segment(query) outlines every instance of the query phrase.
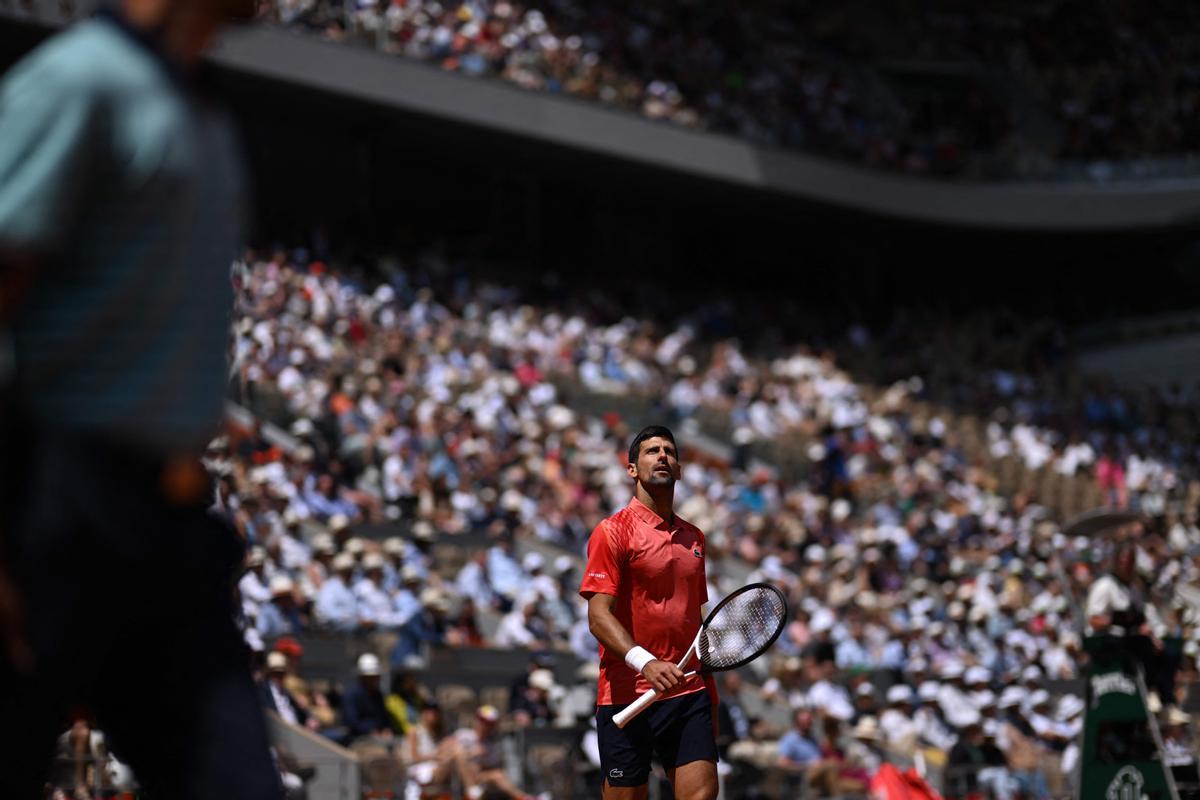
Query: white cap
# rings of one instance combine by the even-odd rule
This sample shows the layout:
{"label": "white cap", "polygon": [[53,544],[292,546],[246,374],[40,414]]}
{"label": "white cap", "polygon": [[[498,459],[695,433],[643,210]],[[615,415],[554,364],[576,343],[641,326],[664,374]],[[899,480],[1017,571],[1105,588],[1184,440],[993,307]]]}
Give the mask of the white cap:
{"label": "white cap", "polygon": [[406,549],[402,538],[394,536],[385,539],[382,544],[383,552],[389,555],[402,555]]}
{"label": "white cap", "polygon": [[852,731],[853,738],[875,740],[881,738],[880,728],[874,716],[867,715],[862,717]]}
{"label": "white cap", "polygon": [[251,548],[247,556],[247,566],[251,567],[262,566],[265,562],[265,550],[261,547],[256,546]]}
{"label": "white cap", "polygon": [[973,666],[966,670],[965,675],[965,682],[970,685],[982,683],[987,684],[990,679],[990,673],[985,667],[979,666]]}
{"label": "white cap", "polygon": [[548,691],[554,686],[554,677],[552,672],[548,669],[536,669],[530,674],[529,681],[529,685],[533,688]]}
{"label": "white cap", "polygon": [[938,683],[934,681],[924,681],[918,688],[918,696],[922,701],[929,702],[936,700],[938,696],[940,687]]}
{"label": "white cap", "polygon": [[1020,686],[1008,686],[1003,690],[998,701],[999,708],[1004,709],[1019,705],[1023,702],[1028,693]]}
{"label": "white cap", "polygon": [[435,537],[435,532],[432,524],[428,520],[420,519],[412,527],[412,533],[415,539],[426,541],[432,541]]}
{"label": "white cap", "polygon": [[889,688],[886,695],[887,704],[893,704],[912,703],[913,699],[913,691],[911,687],[906,684],[896,684]]}
{"label": "white cap", "polygon": [[352,571],[355,566],[355,559],[348,553],[340,553],[332,560],[332,568],[335,572]]}
{"label": "white cap", "polygon": [[270,594],[273,596],[283,594],[288,594],[292,592],[294,588],[294,583],[287,575],[277,575],[271,578],[269,585]]}
{"label": "white cap", "polygon": [[1049,692],[1044,689],[1037,689],[1029,694],[1027,698],[1027,706],[1032,709],[1050,703],[1051,698]]}
{"label": "white cap", "polygon": [[312,539],[312,548],[315,553],[320,554],[332,554],[336,552],[336,547],[333,538],[330,534],[322,532],[314,535]]}
{"label": "white cap", "polygon": [[449,611],[449,603],[444,594],[440,590],[430,587],[422,591],[420,597],[420,601],[423,606],[444,611]]}
{"label": "white cap", "polygon": [[1041,669],[1035,665],[1030,665],[1025,667],[1021,674],[1022,681],[1029,682],[1038,681],[1042,675]]}
{"label": "white cap", "polygon": [[381,665],[378,657],[371,653],[363,653],[357,660],[356,668],[357,672],[360,676],[377,676],[381,674]]}
{"label": "white cap", "polygon": [[1190,720],[1190,715],[1171,705],[1167,710],[1165,724],[1169,726],[1185,726],[1189,724]]}
{"label": "white cap", "polygon": [[947,661],[942,667],[938,676],[945,680],[953,680],[962,677],[964,672],[963,665],[957,661]]}
{"label": "white cap", "polygon": [[385,567],[385,562],[383,557],[380,553],[372,552],[365,555],[363,562],[363,567],[365,571],[381,570]]}
{"label": "white cap", "polygon": [[266,666],[269,671],[285,671],[288,665],[286,656],[282,653],[277,651],[272,651],[267,655],[266,662]]}
{"label": "white cap", "polygon": [[1069,694],[1062,697],[1059,701],[1056,711],[1056,718],[1060,721],[1064,722],[1072,719],[1079,714],[1083,712],[1085,705],[1084,701],[1079,697],[1073,694]]}
{"label": "white cap", "polygon": [[420,582],[422,578],[420,571],[414,565],[405,565],[401,571],[401,578],[404,583],[416,582]]}
{"label": "white cap", "polygon": [[564,555],[560,555],[554,560],[553,567],[555,573],[560,574],[568,572],[575,568],[575,564],[571,557]]}
{"label": "white cap", "polygon": [[857,687],[856,694],[863,697],[874,697],[875,693],[874,687],[869,683],[864,682]]}
{"label": "white cap", "polygon": [[362,553],[365,547],[362,539],[356,537],[352,537],[347,539],[343,546],[344,552],[348,553],[356,557]]}
{"label": "white cap", "polygon": [[535,551],[531,551],[526,554],[522,561],[522,568],[527,572],[531,572],[542,569],[545,564],[545,558],[539,553]]}
{"label": "white cap", "polygon": [[349,527],[349,518],[343,514],[335,514],[328,520],[328,526],[330,531],[336,533]]}
{"label": "white cap", "polygon": [[809,628],[812,633],[818,633],[831,629],[836,622],[833,612],[829,609],[825,607],[821,607],[810,617]]}

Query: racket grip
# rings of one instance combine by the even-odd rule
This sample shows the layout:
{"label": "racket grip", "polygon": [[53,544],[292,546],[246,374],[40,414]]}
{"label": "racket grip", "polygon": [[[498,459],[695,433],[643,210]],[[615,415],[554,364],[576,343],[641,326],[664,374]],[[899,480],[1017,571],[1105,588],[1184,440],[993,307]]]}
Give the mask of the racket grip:
{"label": "racket grip", "polygon": [[634,702],[618,713],[613,717],[613,721],[619,728],[623,728],[633,719],[637,716],[656,700],[658,694],[656,690],[652,689],[642,695]]}

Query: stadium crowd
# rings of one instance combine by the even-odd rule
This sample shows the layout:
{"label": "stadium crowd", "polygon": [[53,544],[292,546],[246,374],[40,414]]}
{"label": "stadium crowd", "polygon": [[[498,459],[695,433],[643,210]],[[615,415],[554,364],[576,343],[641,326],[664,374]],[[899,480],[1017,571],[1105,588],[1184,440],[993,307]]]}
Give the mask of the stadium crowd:
{"label": "stadium crowd", "polygon": [[[360,703],[316,693],[292,693],[308,724],[344,741],[414,729],[429,698],[410,688],[433,648],[490,645],[572,653],[586,664],[596,652],[576,591],[576,560],[593,525],[629,500],[622,455],[628,431],[619,417],[591,418],[569,408],[559,386],[636,396],[662,394],[678,422],[708,411],[728,419],[733,443],[785,438],[803,441],[813,465],[805,481],[785,481],[767,465],[712,458],[684,444],[687,467],[676,497],[679,513],[707,531],[712,598],[748,580],[769,580],[789,592],[795,615],[773,653],[727,684],[725,755],[742,768],[792,773],[831,793],[859,785],[881,760],[930,763],[965,781],[984,780],[997,797],[1062,795],[1076,760],[1082,702],[1076,694],[1049,691],[1078,676],[1083,595],[1115,553],[1104,541],[1067,537],[1035,495],[999,493],[988,463],[966,458],[947,422],[915,413],[920,381],[899,381],[872,395],[827,357],[798,348],[785,357],[760,360],[731,339],[709,343],[685,323],[666,333],[632,317],[611,324],[523,305],[516,291],[460,278],[427,282],[424,269],[389,269],[381,282],[272,254],[235,264],[234,392],[257,408],[275,397],[298,445],[288,450],[268,443],[259,429],[239,441],[215,441],[208,462],[219,479],[217,506],[241,529],[250,547],[241,593],[248,640],[259,647],[314,627],[383,635],[395,685],[409,685],[400,707],[377,692],[372,719],[364,724]],[[1131,502],[1151,515],[1150,527],[1122,533],[1138,544],[1135,581],[1156,607],[1155,633],[1187,640],[1180,681],[1163,685],[1158,701],[1174,716],[1195,672],[1196,613],[1174,590],[1200,576],[1200,532],[1195,523],[1195,481],[1183,479],[1186,453],[1158,470],[1174,482],[1124,480]],[[586,702],[553,709],[569,692],[543,675],[520,724],[571,723],[591,713]],[[488,545],[451,563],[434,563],[433,544],[470,531],[485,531]],[[1024,429],[1044,437],[1059,435],[1024,422],[991,428],[993,454],[1005,446],[1029,459]],[[362,538],[356,527],[386,520],[408,528],[407,537]],[[1076,458],[1075,470],[1105,481],[1100,465]],[[764,704],[793,709],[786,732]],[[383,666],[369,660],[358,672],[376,679]],[[550,559],[528,543],[559,549]]]}
{"label": "stadium crowd", "polygon": [[1152,14],[1132,4],[1106,1],[1097,8],[1060,0],[1029,9],[996,2],[967,10],[955,3],[902,4],[884,9],[870,3],[743,4],[720,2],[667,7],[659,3],[581,4],[562,0],[536,7],[508,1],[360,0],[350,4],[328,0],[278,0],[263,7],[263,16],[286,25],[313,29],[332,39],[373,37],[383,49],[471,75],[495,75],[524,88],[588,98],[687,126],[734,134],[757,142],[824,153],[872,166],[918,173],[980,177],[1040,177],[1057,175],[1062,162],[1086,167],[1085,175],[1106,179],[1124,164],[1132,174],[1152,175],[1153,158],[1191,154],[1200,116],[1195,8],[1177,2]]}

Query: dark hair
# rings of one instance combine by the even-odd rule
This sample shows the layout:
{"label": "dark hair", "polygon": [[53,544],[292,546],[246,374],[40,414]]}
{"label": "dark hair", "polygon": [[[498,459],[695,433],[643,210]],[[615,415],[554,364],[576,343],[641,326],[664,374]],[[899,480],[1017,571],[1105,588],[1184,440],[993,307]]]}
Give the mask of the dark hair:
{"label": "dark hair", "polygon": [[667,427],[659,425],[651,425],[642,429],[635,437],[630,445],[628,453],[629,463],[636,463],[640,450],[641,443],[649,439],[656,438],[662,438],[669,441],[678,448],[672,432]]}

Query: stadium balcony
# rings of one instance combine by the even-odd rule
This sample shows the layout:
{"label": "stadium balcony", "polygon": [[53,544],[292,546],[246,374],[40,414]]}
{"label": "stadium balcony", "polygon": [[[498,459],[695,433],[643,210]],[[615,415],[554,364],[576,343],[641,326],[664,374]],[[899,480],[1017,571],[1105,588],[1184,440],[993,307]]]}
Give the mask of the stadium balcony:
{"label": "stadium balcony", "polygon": [[[1168,229],[1193,224],[1200,211],[1200,178],[1129,179],[1102,184],[1089,179],[1052,182],[956,182],[892,174],[755,144],[727,136],[693,130],[568,97],[523,90],[498,80],[476,79],[443,71],[435,66],[274,27],[256,25],[226,33],[210,59],[227,74],[263,80],[275,86],[339,96],[393,112],[408,121],[452,133],[459,147],[475,143],[486,149],[503,138],[532,153],[555,149],[570,159],[618,163],[647,173],[684,178],[888,218],[982,229],[1071,232]],[[52,0],[5,0],[0,3],[0,19],[8,30],[11,49],[80,15],[88,5]]]}

